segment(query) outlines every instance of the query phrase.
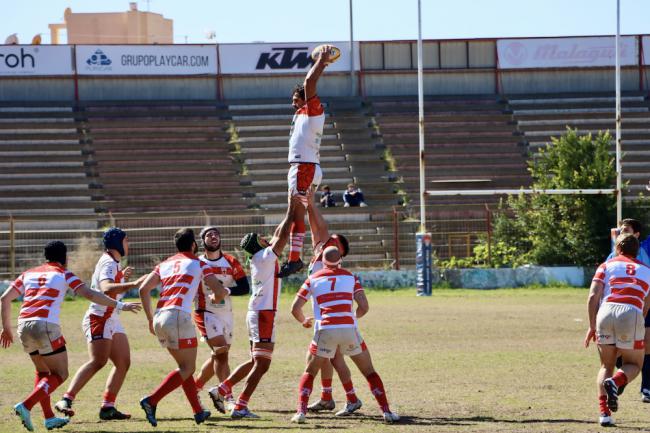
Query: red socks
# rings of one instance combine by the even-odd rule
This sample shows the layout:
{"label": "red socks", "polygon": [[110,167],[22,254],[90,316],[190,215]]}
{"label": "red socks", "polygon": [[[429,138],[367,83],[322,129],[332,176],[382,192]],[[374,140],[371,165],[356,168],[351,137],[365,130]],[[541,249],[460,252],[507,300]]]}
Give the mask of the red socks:
{"label": "red socks", "polygon": [[626,385],[628,382],[627,376],[625,374],[622,370],[618,370],[612,377],[613,380],[617,387],[621,388],[619,387]]}
{"label": "red socks", "polygon": [[168,394],[183,384],[183,380],[180,373],[178,369],[171,372],[160,384],[149,397],[150,403],[155,406],[158,402]]}
{"label": "red socks", "polygon": [[116,395],[109,392],[110,391],[105,391],[103,394],[102,408],[106,408],[115,407]]}
{"label": "red socks", "polygon": [[194,415],[203,411],[203,407],[202,407],[198,397],[198,390],[195,383],[194,379],[191,375],[182,383],[182,387],[185,394],[192,408]]}
{"label": "red socks", "polygon": [[202,390],[205,384],[197,377],[195,380],[195,385],[198,390]]}
{"label": "red socks", "polygon": [[[47,396],[41,399],[40,403],[43,413],[45,419],[53,418],[55,415],[52,409],[49,394]],[[35,378],[34,386],[36,386],[41,380],[50,374],[46,372],[40,372],[36,371]]]}
{"label": "red socks", "polygon": [[371,391],[378,403],[383,413],[384,412],[390,412],[389,406],[383,384],[379,375],[376,372],[371,374],[366,377]]}
{"label": "red socks", "polygon": [[225,397],[232,394],[232,383],[227,379],[226,379],[219,385],[218,390],[221,395]]}
{"label": "red socks", "polygon": [[241,410],[247,408],[248,401],[250,397],[242,392],[239,396],[234,409],[237,410]]}
{"label": "red socks", "polygon": [[49,395],[54,392],[59,385],[63,382],[60,376],[56,374],[49,374],[49,375],[42,377],[35,386],[33,390],[23,402],[24,406],[30,411],[38,402],[47,397],[49,401]]}
{"label": "red socks", "polygon": [[332,400],[332,379],[322,379],[321,377],[321,390],[322,388],[321,396],[321,400],[325,401],[329,401]]}
{"label": "red socks", "polygon": [[[297,412],[305,414],[307,413],[307,407],[309,398],[312,391],[313,385],[314,376],[308,373],[304,373],[301,378],[299,384],[299,396]],[[331,379],[330,382],[331,385]]]}
{"label": "red socks", "polygon": [[347,383],[343,383],[343,387],[346,393],[346,398],[347,402],[354,403],[358,401],[355,390],[351,381]]}
{"label": "red socks", "polygon": [[303,220],[299,220],[292,222],[289,240],[290,251],[288,261],[292,262],[300,259],[302,251],[305,235],[306,227],[305,227],[304,218]]}
{"label": "red socks", "polygon": [[611,415],[611,412],[607,404],[607,396],[605,395],[599,395],[599,408],[600,414],[601,414],[609,416]]}

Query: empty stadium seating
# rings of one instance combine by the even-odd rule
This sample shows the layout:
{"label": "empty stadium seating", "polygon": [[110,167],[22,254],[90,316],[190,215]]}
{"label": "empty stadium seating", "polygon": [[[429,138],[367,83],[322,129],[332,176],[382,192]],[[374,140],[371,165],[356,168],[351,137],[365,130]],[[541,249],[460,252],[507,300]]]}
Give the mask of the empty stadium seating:
{"label": "empty stadium seating", "polygon": [[[615,149],[615,97],[610,94],[565,94],[561,95],[546,95],[512,96],[507,98],[508,107],[512,112],[518,128],[522,135],[522,144],[528,147],[533,155],[540,147],[551,141],[550,137],[559,136],[565,132],[567,126],[578,129],[579,133],[590,133],[595,134],[601,131],[610,131],[612,138],[612,153]],[[621,132],[623,156],[622,160],[623,180],[629,182],[625,199],[633,199],[640,193],[647,194],[645,186],[650,178],[650,119],[649,104],[645,95],[637,93],[629,93],[622,96],[622,123]]]}

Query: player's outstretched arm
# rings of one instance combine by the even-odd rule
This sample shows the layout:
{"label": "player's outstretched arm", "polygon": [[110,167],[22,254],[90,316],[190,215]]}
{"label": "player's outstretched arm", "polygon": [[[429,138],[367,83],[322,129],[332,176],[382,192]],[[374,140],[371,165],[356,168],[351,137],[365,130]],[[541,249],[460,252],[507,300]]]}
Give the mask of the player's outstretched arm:
{"label": "player's outstretched arm", "polygon": [[309,200],[307,209],[308,215],[308,219],[312,236],[312,247],[315,248],[318,244],[322,242],[326,242],[329,236],[328,226],[321,213],[317,206],[314,205],[313,200]]}
{"label": "player's outstretched arm", "polygon": [[151,292],[160,282],[160,276],[155,272],[151,272],[146,278],[142,284],[139,289],[139,294],[143,309],[148,321],[150,333],[155,334],[153,328],[153,316],[151,306]]}
{"label": "player's outstretched arm", "polygon": [[[147,275],[144,275],[132,282],[115,283],[108,280],[103,280],[99,283],[100,289],[105,294],[110,296],[114,296],[125,292],[132,289],[139,287],[142,282],[143,282]],[[124,271],[125,275],[131,275],[133,271],[133,267],[127,267]]]}
{"label": "player's outstretched arm", "polygon": [[304,83],[305,95],[305,99],[307,100],[316,95],[316,91],[317,83],[322,73],[329,62],[331,45],[324,45],[321,49],[319,57],[307,73]]}
{"label": "player's outstretched arm", "polygon": [[270,242],[269,242],[272,247],[275,254],[280,257],[287,242],[289,237],[291,225],[294,219],[294,211],[297,206],[303,206],[298,196],[297,195],[289,197],[289,205],[285,217],[276,230],[274,236]]}
{"label": "player's outstretched arm", "polygon": [[17,298],[20,294],[10,286],[2,295],[0,298],[0,313],[2,321],[2,330],[0,333],[0,343],[3,348],[8,348],[13,342],[13,334],[11,328],[11,302]]}
{"label": "player's outstretched arm", "polygon": [[103,293],[90,289],[83,283],[77,288],[76,293],[95,303],[105,306],[115,308],[124,311],[130,311],[135,313],[141,309],[140,303],[126,302],[121,302],[111,298]]}
{"label": "player's outstretched arm", "polygon": [[588,298],[588,305],[589,327],[584,342],[584,346],[588,347],[591,341],[595,341],[596,327],[596,318],[603,293],[604,285],[601,281],[592,281]]}

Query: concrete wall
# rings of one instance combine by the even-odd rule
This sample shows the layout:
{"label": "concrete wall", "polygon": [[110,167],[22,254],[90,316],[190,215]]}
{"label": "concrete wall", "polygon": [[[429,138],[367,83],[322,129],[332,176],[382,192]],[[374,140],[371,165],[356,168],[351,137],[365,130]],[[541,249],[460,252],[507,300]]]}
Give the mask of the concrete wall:
{"label": "concrete wall", "polygon": [[9,77],[2,77],[0,80],[0,101],[73,101],[75,97],[74,90],[74,80],[71,78],[31,78]]}
{"label": "concrete wall", "polygon": [[[510,72],[500,72],[501,92],[505,94],[530,93],[579,92],[602,92],[615,90],[615,78],[614,69],[602,69],[594,70],[541,70]],[[639,91],[639,74],[637,68],[627,68],[622,70],[621,79],[621,87],[623,91]]]}
{"label": "concrete wall", "polygon": [[[424,75],[423,81],[425,95],[491,94],[495,93],[495,75],[493,70],[472,70],[454,72],[436,71],[427,71]],[[417,72],[405,71],[398,73],[364,73],[362,81],[365,96],[384,96],[417,95]]]}
{"label": "concrete wall", "polygon": [[105,77],[79,78],[79,100],[205,100],[212,100],[217,98],[217,81],[215,76],[210,77],[180,77],[174,78],[162,77],[133,77],[123,78]]}
{"label": "concrete wall", "polygon": [[[304,80],[304,74],[273,76],[269,75],[247,76],[227,76],[223,77],[223,93],[225,99],[244,99],[267,98],[286,98],[289,102],[292,90],[296,84],[301,84]],[[324,74],[318,85],[318,93],[322,96],[350,96],[350,74],[340,73],[335,74]]]}

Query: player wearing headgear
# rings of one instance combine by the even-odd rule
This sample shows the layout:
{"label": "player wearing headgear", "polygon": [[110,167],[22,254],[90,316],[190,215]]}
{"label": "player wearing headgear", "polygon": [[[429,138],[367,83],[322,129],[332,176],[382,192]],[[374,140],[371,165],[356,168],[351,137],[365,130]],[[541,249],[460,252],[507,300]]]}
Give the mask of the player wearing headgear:
{"label": "player wearing headgear", "polygon": [[[332,395],[332,382],[334,369],[336,370],[346,394],[346,404],[344,408],[337,412],[335,416],[347,416],[362,408],[362,402],[357,396],[353,385],[351,373],[341,352],[337,351],[334,357],[328,362],[324,362],[320,370],[321,378],[321,395],[318,401],[308,406],[308,410],[316,412],[325,410],[330,411],[335,409],[336,405]],[[349,244],[344,235],[334,233],[330,235],[327,223],[322,216],[317,206],[313,206],[313,201],[309,199],[308,215],[312,239],[313,255],[307,273],[311,275],[323,269],[323,250],[329,246],[335,246],[339,251],[341,257],[345,257],[349,252]]]}
{"label": "player wearing headgear", "polygon": [[[131,415],[118,411],[115,407],[116,397],[123,384],[130,365],[130,351],[128,339],[120,320],[118,310],[95,303],[91,303],[82,321],[82,328],[86,337],[90,360],[80,367],[60,401],[54,406],[58,411],[69,417],[74,415],[72,404],[76,396],[87,383],[105,366],[110,358],[113,367],[108,377],[99,414],[100,420],[120,420],[129,419]],[[120,301],[128,290],[138,287],[145,277],[132,282],[128,281],[134,271],[132,267],[120,268],[120,260],[128,255],[129,246],[127,234],[119,228],[111,227],[103,233],[104,252],[98,261],[91,282],[91,289],[103,293],[112,298]]]}
{"label": "player wearing headgear", "polygon": [[[193,410],[195,422],[200,424],[210,417],[210,412],[204,409],[199,401],[198,392],[193,376],[196,367],[197,349],[197,340],[192,317],[193,303],[199,285],[203,282],[211,292],[209,302],[220,303],[229,292],[220,282],[209,267],[196,256],[198,249],[192,229],[185,228],[177,231],[174,238],[178,253],[161,262],[145,280],[139,290],[143,308],[148,319],[150,332],[157,337],[160,344],[167,349],[176,362],[179,368],[172,371],[151,394],[141,399],[140,404],[151,426],[157,426],[156,407],[159,401],[172,391],[181,386]],[[161,288],[159,301],[154,315],[151,310],[151,291],[160,284]]]}
{"label": "player wearing headgear", "polygon": [[324,109],[316,92],[317,83],[322,73],[329,62],[331,45],[324,45],[317,60],[308,72],[302,85],[297,85],[294,89],[292,96],[292,104],[296,111],[292,123],[289,142],[289,153],[288,160],[290,164],[288,179],[289,195],[298,197],[304,206],[296,206],[293,218],[289,242],[290,246],[288,259],[282,266],[279,274],[281,278],[300,271],[304,265],[301,259],[302,250],[305,234],[305,226],[304,219],[308,201],[307,197],[308,193],[318,187],[322,178],[322,172],[320,166],[320,155],[319,151],[322,137],[325,119]]}
{"label": "player wearing headgear", "polygon": [[[202,283],[198,289],[195,305],[194,317],[196,325],[202,337],[212,349],[211,357],[204,362],[198,376],[195,380],[197,388],[201,389],[215,374],[220,382],[226,380],[230,373],[228,358],[229,350],[232,342],[233,322],[232,302],[229,294],[218,304],[209,303],[208,294]],[[223,285],[231,290],[231,295],[238,296],[249,294],[250,290],[248,279],[239,261],[233,256],[222,252],[221,245],[221,236],[218,226],[206,226],[199,232],[204,253],[199,258],[210,267],[215,275]],[[234,406],[234,400],[231,394],[225,398]]]}
{"label": "player wearing headgear", "polygon": [[240,394],[233,409],[230,414],[232,418],[260,418],[255,414],[249,411],[248,404],[251,397],[261,379],[270,367],[274,348],[277,305],[281,287],[281,279],[277,276],[279,268],[278,260],[288,240],[290,223],[296,206],[302,206],[296,197],[292,197],[285,218],[276,229],[272,239],[268,241],[256,233],[248,233],[241,239],[240,246],[250,257],[250,262],[252,290],[246,319],[250,343],[251,358],[246,362],[238,366],[229,377],[218,386],[216,392],[210,389],[210,395],[219,411],[225,413],[224,397],[232,392],[232,387],[246,377],[244,389]]}
{"label": "player wearing headgear", "polygon": [[100,292],[87,288],[83,282],[71,272],[66,270],[67,258],[67,249],[64,243],[59,241],[51,241],[44,247],[46,263],[26,271],[18,277],[0,297],[2,325],[0,336],[0,343],[5,349],[13,343],[13,334],[11,330],[11,302],[22,295],[23,299],[18,319],[18,335],[24,350],[29,355],[36,369],[35,385],[32,392],[21,402],[14,406],[14,410],[28,431],[34,431],[30,411],[37,403],[41,404],[45,420],[45,426],[48,430],[66,425],[70,419],[55,417],[50,404],[50,395],[68,378],[68,360],[65,340],[60,329],[60,309],[68,289],[100,305],[115,309],[136,312],[141,308],[139,303],[123,303]]}
{"label": "player wearing headgear", "polygon": [[[314,336],[310,348],[307,367],[300,381],[297,413],[291,418],[291,422],[304,423],[307,410],[307,405],[313,386],[314,377],[320,368],[339,351],[344,354],[350,356],[367,380],[371,391],[379,404],[385,422],[392,423],[399,420],[399,416],[391,412],[382,381],[373,366],[369,352],[359,332],[357,320],[368,312],[369,306],[362,287],[357,278],[348,271],[340,267],[341,257],[338,247],[330,246],[323,251],[323,269],[309,276],[297,294],[292,306],[292,316],[306,328],[314,327]],[[305,318],[302,308],[311,296],[314,317]],[[353,300],[357,305],[356,311],[353,311]]]}

